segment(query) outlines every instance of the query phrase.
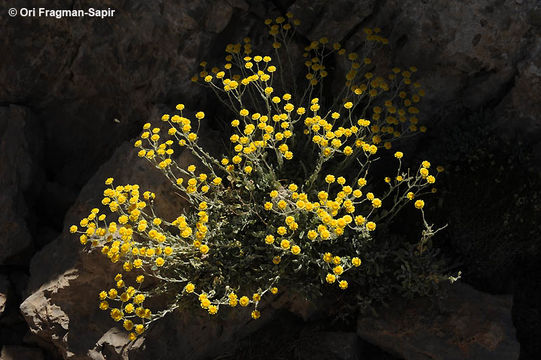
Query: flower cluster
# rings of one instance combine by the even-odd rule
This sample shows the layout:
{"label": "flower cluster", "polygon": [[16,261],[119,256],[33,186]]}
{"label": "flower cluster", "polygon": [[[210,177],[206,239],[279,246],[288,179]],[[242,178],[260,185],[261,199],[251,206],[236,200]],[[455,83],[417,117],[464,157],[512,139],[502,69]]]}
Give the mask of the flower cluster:
{"label": "flower cluster", "polygon": [[[161,171],[171,183],[172,189],[191,205],[175,214],[158,215],[154,206],[156,195],[135,185],[114,185],[114,179],[107,179],[102,204],[111,215],[102,214],[97,207],[69,231],[79,234],[81,244],[98,249],[114,263],[120,263],[125,274],[116,274],[114,287],[99,293],[99,308],[109,312],[114,321],[121,321],[133,340],[153,322],[178,308],[182,302],[194,302],[210,315],[215,315],[224,307],[250,307],[253,319],[260,318],[261,301],[267,294],[278,294],[278,286],[317,289],[328,285],[344,290],[363,272],[364,245],[372,242],[379,224],[385,224],[407,204],[421,212],[425,229],[419,245],[419,253],[427,249],[431,237],[437,232],[425,220],[423,195],[432,192],[440,168],[434,172],[429,161],[423,161],[415,172],[403,167],[404,153],[393,151],[396,167],[388,177],[370,177],[369,168],[392,147],[392,142],[425,127],[418,127],[417,106],[425,92],[413,78],[416,68],[392,69],[387,76],[378,76],[371,58],[348,52],[337,43],[331,45],[325,37],[305,47],[306,84],[303,91],[283,91],[289,84],[283,79],[282,64],[287,63],[279,53],[292,45],[293,28],[300,23],[288,14],[266,22],[276,55],[255,55],[247,37],[242,44],[228,44],[224,65],[207,70],[207,62],[201,62],[202,71],[192,79],[212,89],[231,111],[230,153],[220,158],[211,155],[199,145],[198,129],[207,116],[201,111],[188,111],[183,104],[177,104],[175,113],[163,115],[159,124],[145,124],[139,139],[134,144],[140,156]],[[317,88],[328,74],[324,61],[331,56],[342,57],[349,67],[343,89],[332,101],[325,100]],[[377,29],[365,29],[367,49],[389,43]],[[151,312],[147,299],[163,293],[169,304],[163,311]],[[179,151],[190,151],[197,161],[185,169],[174,160]],[[147,277],[153,278],[151,288],[142,285]]]}

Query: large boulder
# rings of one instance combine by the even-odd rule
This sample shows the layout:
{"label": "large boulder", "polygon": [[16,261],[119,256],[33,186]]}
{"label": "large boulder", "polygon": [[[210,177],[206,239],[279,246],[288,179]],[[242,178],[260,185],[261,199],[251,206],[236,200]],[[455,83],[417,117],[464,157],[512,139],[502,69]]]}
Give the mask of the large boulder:
{"label": "large boulder", "polygon": [[455,284],[449,287],[447,297],[437,303],[430,303],[428,299],[419,298],[408,302],[400,300],[393,301],[388,308],[382,309],[379,317],[365,316],[358,317],[357,334],[362,338],[395,355],[408,360],[424,360],[428,359],[447,360],[483,359],[498,360],[507,360],[518,359],[520,347],[516,339],[514,326],[511,317],[512,298],[508,296],[496,296],[480,292],[465,284]]}
{"label": "large boulder", "polygon": [[[34,334],[55,345],[65,358],[83,357],[99,343],[99,339],[112,327],[107,315],[99,314],[97,295],[100,289],[108,287],[116,268],[101,254],[94,252],[90,254],[83,250],[76,237],[66,231],[59,238],[46,246],[31,260],[31,276],[28,292],[32,294],[22,303],[21,310]],[[114,177],[117,184],[137,183],[144,189],[148,189],[156,193],[158,198],[157,211],[164,216],[179,215],[182,207],[182,200],[172,193],[167,179],[156,169],[138,157],[132,143],[126,142],[118,148],[111,159],[100,168],[81,192],[79,198],[69,211],[66,220],[66,228],[87,215],[92,208],[99,204],[101,195],[105,187],[104,180],[110,176]],[[179,161],[184,167],[193,160],[184,152]]]}

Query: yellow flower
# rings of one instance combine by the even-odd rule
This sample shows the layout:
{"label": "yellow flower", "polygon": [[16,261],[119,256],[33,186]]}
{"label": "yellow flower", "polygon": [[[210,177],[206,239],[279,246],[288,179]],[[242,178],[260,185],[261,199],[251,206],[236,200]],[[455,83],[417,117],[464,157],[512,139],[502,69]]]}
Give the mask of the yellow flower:
{"label": "yellow flower", "polygon": [[134,298],[133,302],[135,303],[133,304],[139,304],[143,302],[144,302],[145,298],[146,297],[142,294],[137,294]]}
{"label": "yellow flower", "polygon": [[210,300],[207,298],[203,298],[202,300],[201,298],[200,304],[202,308],[207,309],[208,309],[208,308],[211,304]]}
{"label": "yellow flower", "polygon": [[246,296],[242,296],[239,301],[240,305],[244,307],[246,307],[250,302],[249,298]]}
{"label": "yellow flower", "polygon": [[344,104],[344,108],[349,109],[351,109],[353,107],[353,103],[351,102],[347,102]]}
{"label": "yellow flower", "polygon": [[130,303],[125,306],[124,311],[129,314],[133,313],[135,308],[133,304]]}
{"label": "yellow flower", "polygon": [[260,318],[260,312],[257,310],[253,310],[251,314],[251,315],[253,319],[257,319]]}
{"label": "yellow flower", "polygon": [[284,106],[284,110],[287,112],[290,112],[294,110],[294,108],[293,104],[289,103],[288,103]]}
{"label": "yellow flower", "polygon": [[195,116],[198,120],[202,120],[205,116],[204,112],[200,111],[196,113]]}
{"label": "yellow flower", "polygon": [[284,240],[281,241],[280,246],[284,249],[288,250],[290,246],[290,242],[289,241],[284,239]]}
{"label": "yellow flower", "polygon": [[135,326],[135,332],[138,334],[142,334],[144,331],[144,325],[140,324],[139,324]]}
{"label": "yellow flower", "polygon": [[343,280],[339,282],[339,285],[340,289],[344,290],[347,289],[348,285],[348,282],[345,280]]}
{"label": "yellow flower", "polygon": [[194,289],[195,289],[195,285],[191,283],[188,283],[185,287],[185,291],[188,293],[193,293]]}
{"label": "yellow flower", "polygon": [[341,275],[343,272],[343,267],[339,265],[333,268],[333,270],[334,274],[339,275]]}
{"label": "yellow flower", "polygon": [[113,308],[112,310],[111,308],[110,316],[116,321],[122,320],[123,314],[121,310],[117,308]]}
{"label": "yellow flower", "polygon": [[218,311],[218,310],[217,306],[213,305],[209,305],[208,310],[209,314],[211,315],[215,315]]}
{"label": "yellow flower", "polygon": [[204,254],[208,253],[209,249],[210,248],[206,245],[201,245],[199,249],[202,254]]}
{"label": "yellow flower", "polygon": [[422,200],[417,200],[414,204],[415,208],[420,209],[422,209],[424,206],[424,201]]}
{"label": "yellow flower", "polygon": [[123,324],[123,326],[127,331],[131,331],[133,329],[134,325],[132,321],[130,320],[125,320]]}
{"label": "yellow flower", "polygon": [[330,273],[326,275],[326,282],[330,284],[334,283],[336,280],[336,276],[332,274],[330,274]]}
{"label": "yellow flower", "polygon": [[295,245],[291,248],[291,251],[293,255],[297,255],[300,254],[301,250],[301,248],[299,246]]}
{"label": "yellow flower", "polygon": [[335,177],[332,175],[328,175],[325,177],[325,181],[329,184],[334,183],[335,181]]}
{"label": "yellow flower", "polygon": [[355,257],[351,259],[353,266],[357,267],[361,265],[361,259],[357,257]]}
{"label": "yellow flower", "polygon": [[328,263],[330,263],[332,260],[333,259],[332,254],[327,252],[323,256],[323,260]]}
{"label": "yellow flower", "polygon": [[376,228],[376,223],[370,221],[366,224],[366,228],[370,231],[374,231]]}
{"label": "yellow flower", "polygon": [[380,208],[382,204],[382,201],[378,198],[374,198],[372,201],[372,206],[375,208]]}
{"label": "yellow flower", "polygon": [[273,244],[275,239],[273,235],[267,235],[265,238],[266,245],[267,244]]}
{"label": "yellow flower", "polygon": [[435,183],[435,177],[431,175],[430,174],[427,178],[427,182],[431,184]]}

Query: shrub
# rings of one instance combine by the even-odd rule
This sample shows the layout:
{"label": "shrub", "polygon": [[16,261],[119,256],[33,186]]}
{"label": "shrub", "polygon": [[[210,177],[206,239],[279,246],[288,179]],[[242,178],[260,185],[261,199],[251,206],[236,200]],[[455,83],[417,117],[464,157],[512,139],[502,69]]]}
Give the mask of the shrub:
{"label": "shrub", "polygon": [[[108,217],[96,208],[70,231],[80,234],[80,243],[99,250],[113,262],[122,264],[123,273],[116,274],[114,287],[99,294],[100,308],[109,311],[114,321],[121,321],[133,340],[152,323],[183,304],[200,307],[213,316],[223,307],[249,308],[253,319],[259,318],[262,299],[283,289],[294,288],[307,295],[320,294],[327,286],[345,290],[354,283],[359,304],[365,306],[381,300],[393,292],[412,295],[429,293],[443,277],[430,240],[438,230],[426,222],[423,195],[431,192],[439,172],[426,160],[413,170],[405,168],[403,152],[391,150],[396,140],[427,129],[419,125],[417,104],[424,94],[420,84],[412,79],[416,70],[393,68],[387,76],[376,76],[376,68],[368,54],[388,43],[378,29],[365,29],[366,39],[363,57],[323,38],[305,47],[305,86],[294,74],[292,52],[295,20],[290,15],[265,22],[273,39],[274,57],[253,55],[250,39],[226,47],[225,66],[208,70],[205,62],[201,63],[202,70],[194,79],[213,90],[232,112],[231,152],[222,158],[213,157],[198,143],[198,128],[206,118],[204,111],[190,112],[180,103],[175,114],[163,114],[161,125],[144,124],[142,135],[135,143],[139,157],[146,159],[170,180],[173,194],[178,194],[191,205],[175,214],[155,214],[155,194],[136,185],[113,185],[113,179],[107,179],[102,204],[112,213]],[[416,208],[422,219],[423,228],[420,240],[413,243],[375,237],[405,205]],[[328,75],[326,62],[332,58],[348,67],[343,88],[336,96],[325,96],[322,84]],[[179,149],[191,152],[199,162],[183,169],[174,161]],[[145,306],[149,298],[160,296],[167,305],[155,313]],[[392,158],[379,173],[372,166],[382,158]]]}

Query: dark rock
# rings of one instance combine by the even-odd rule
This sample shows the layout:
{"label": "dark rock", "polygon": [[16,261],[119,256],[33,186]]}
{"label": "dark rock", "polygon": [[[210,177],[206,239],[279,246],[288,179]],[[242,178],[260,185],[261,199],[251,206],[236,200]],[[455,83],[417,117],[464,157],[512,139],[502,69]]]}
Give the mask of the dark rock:
{"label": "dark rock", "polygon": [[[43,136],[47,139],[46,155],[48,171],[53,182],[81,187],[103,162],[111,155],[118,144],[134,136],[149,116],[154,103],[198,102],[202,88],[191,85],[190,76],[199,71],[198,64],[211,49],[207,47],[225,28],[239,9],[247,9],[247,5],[243,0],[227,1],[207,0],[194,2],[185,0],[153,2],[142,0],[119,3],[103,0],[91,4],[56,0],[47,2],[47,9],[87,9],[91,6],[97,9],[116,9],[114,17],[81,19],[41,17],[1,17],[0,23],[4,36],[0,43],[0,50],[4,55],[0,61],[0,103],[24,104],[34,109],[44,128]],[[236,20],[249,28],[257,21],[244,14]],[[29,6],[20,1],[9,6],[17,7]],[[9,8],[2,6],[1,12],[6,14]]]}
{"label": "dark rock", "polygon": [[0,275],[0,316],[1,316],[5,309],[8,296],[8,293],[10,285],[7,277],[1,274]]}
{"label": "dark rock", "polygon": [[[133,137],[155,110],[155,104],[184,102],[203,109],[211,103],[200,89],[191,85],[190,75],[197,72],[200,59],[221,60],[224,45],[246,34],[259,34],[262,19],[289,8],[303,21],[298,38],[316,39],[326,35],[333,41],[343,41],[349,50],[359,50],[363,26],[380,26],[390,37],[391,62],[378,58],[383,64],[418,67],[420,80],[428,90],[423,109],[428,121],[443,119],[449,122],[464,112],[498,105],[494,125],[501,136],[513,133],[525,134],[541,157],[539,138],[539,11],[534,0],[470,0],[451,4],[445,0],[332,1],[279,0],[267,3],[256,1],[170,1],[151,2],[140,0],[112,4],[111,0],[99,0],[91,4],[98,9],[116,6],[116,17],[104,19],[0,18],[3,36],[0,42],[0,104],[22,104],[0,107],[0,229],[0,263],[26,263],[33,248],[43,248],[32,260],[29,296],[22,308],[31,329],[44,342],[54,345],[65,358],[110,358],[132,356],[163,355],[160,349],[177,346],[187,351],[201,345],[196,335],[206,326],[196,321],[194,327],[176,325],[188,318],[172,316],[154,330],[164,338],[149,336],[144,344],[129,348],[124,332],[113,329],[107,316],[97,313],[97,300],[88,295],[96,293],[110,281],[111,265],[101,257],[84,253],[75,238],[66,234],[67,225],[78,221],[97,203],[105,177],[113,176],[121,182],[138,182],[165,197],[170,196],[161,176],[138,159],[129,144],[118,145]],[[318,306],[293,298],[281,297],[282,306],[306,318],[312,317]],[[473,349],[470,354],[493,343],[486,337],[476,338],[473,345],[464,345],[471,337],[466,330],[455,343]],[[215,349],[223,349],[235,330],[222,337],[219,325],[212,326]],[[525,312],[517,311],[527,330],[539,331],[539,322],[525,320],[533,306],[529,304]],[[54,0],[47,3],[52,9],[82,6],[87,3]],[[174,214],[182,205],[181,201],[161,202],[163,214]],[[40,193],[37,205],[47,205],[45,213],[24,198],[33,191]],[[43,166],[47,176],[40,186],[33,185]],[[41,218],[42,223],[28,224],[28,218]],[[471,232],[464,236],[465,242],[475,238]],[[193,332],[194,339],[183,339],[187,332]],[[8,11],[3,4],[0,10],[4,15]],[[462,330],[454,322],[450,328]],[[61,222],[68,208],[64,226]],[[484,302],[486,295],[477,295]]]}
{"label": "dark rock", "polygon": [[28,206],[24,197],[25,193],[33,184],[33,180],[40,168],[37,162],[36,149],[37,145],[35,139],[36,133],[39,129],[36,124],[36,120],[27,108],[14,105],[6,107],[0,107],[0,186],[1,190],[0,195],[0,246],[0,264],[19,264],[24,263],[28,260],[32,246],[32,239],[25,218],[28,214]]}
{"label": "dark rock", "polygon": [[361,350],[359,338],[356,333],[340,332],[320,332],[307,329],[301,333],[299,338],[296,342],[296,346],[295,353],[298,359],[307,360],[356,360],[361,359],[359,354]]}
{"label": "dark rock", "polygon": [[516,339],[511,316],[512,299],[508,296],[498,296],[482,293],[464,284],[450,285],[448,297],[442,300],[437,309],[431,305],[429,299],[417,299],[407,302],[397,300],[390,304],[389,308],[381,310],[379,318],[361,316],[358,321],[357,334],[362,338],[378,346],[391,353],[408,360],[425,359],[506,359],[518,359],[520,347]]}
{"label": "dark rock", "polygon": [[541,35],[533,39],[525,59],[518,63],[517,70],[513,85],[496,109],[497,126],[507,131],[502,131],[502,136],[510,140],[514,140],[512,136],[520,135],[522,141],[534,144],[534,154],[539,162],[541,158],[541,121],[539,115],[541,112],[541,103],[539,100],[539,94],[541,94]]}
{"label": "dark rock", "polygon": [[3,346],[0,356],[0,360],[43,360],[44,358],[42,351],[38,348],[29,347],[23,346],[17,346],[12,345],[8,346]]}
{"label": "dark rock", "polygon": [[22,271],[15,270],[10,272],[9,277],[14,290],[15,296],[19,299],[23,299],[27,296],[26,292],[29,278],[28,274]]}

